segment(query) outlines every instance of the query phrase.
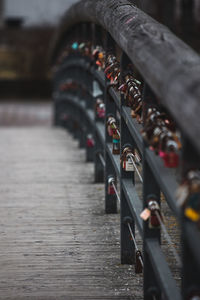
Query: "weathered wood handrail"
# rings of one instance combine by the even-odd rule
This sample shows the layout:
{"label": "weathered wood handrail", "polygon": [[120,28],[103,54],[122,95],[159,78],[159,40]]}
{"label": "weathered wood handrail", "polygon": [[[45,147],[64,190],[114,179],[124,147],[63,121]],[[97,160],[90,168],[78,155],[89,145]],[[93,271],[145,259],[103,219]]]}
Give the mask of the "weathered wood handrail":
{"label": "weathered wood handrail", "polygon": [[138,69],[148,84],[175,118],[179,125],[191,140],[196,147],[200,150],[200,140],[199,136],[200,124],[200,62],[200,57],[188,46],[168,30],[168,28],[160,24],[144,13],[128,1],[120,0],[96,0],[86,0],[73,5],[64,16],[56,35],[52,49],[52,58],[55,57],[59,50],[67,31],[74,25],[80,22],[92,22],[100,25],[108,31],[117,43],[129,57]]}
{"label": "weathered wood handrail", "polygon": [[[199,118],[200,112],[199,104],[200,88],[200,59],[198,55],[166,28],[145,14],[128,1],[119,0],[115,1],[85,0],[74,5],[68,10],[63,19],[55,37],[51,52],[52,63],[56,65],[54,73],[55,124],[68,128],[86,149],[87,161],[95,160],[95,181],[105,181],[105,209],[107,213],[117,213],[117,199],[120,200],[121,228],[121,263],[134,263],[133,252],[136,248],[130,240],[130,227],[134,236],[135,224],[143,238],[144,272],[144,299],[191,299],[200,293],[200,256],[197,251],[200,247],[200,234],[197,224],[184,216],[185,206],[178,206],[175,196],[179,183],[176,172],[170,170],[164,166],[160,157],[151,151],[141,135],[142,125],[137,123],[130,115],[130,109],[125,102],[125,96],[114,88],[106,78],[103,69],[97,69],[94,59],[89,55],[84,55],[77,46],[89,41],[94,46],[103,46],[106,58],[113,51],[116,56],[120,57],[120,79],[123,84],[123,73],[132,62],[139,72],[142,85],[143,120],[145,125],[148,107],[164,107],[173,117],[180,131],[182,146],[181,163],[182,173],[186,173],[191,170],[199,170],[200,166],[199,152],[200,148],[200,142],[199,138],[200,128]],[[181,224],[182,258],[182,293],[177,287],[160,247],[161,221],[159,221],[160,227],[152,229],[147,221],[142,221],[140,214],[143,209],[147,208],[152,198],[160,205],[160,191],[164,194],[166,202],[174,213]],[[134,148],[142,159],[142,174],[143,202],[139,199],[134,176],[136,168],[130,172],[124,171],[121,158],[125,147]],[[110,116],[114,116],[117,125],[119,122],[120,155],[112,152],[111,139],[106,128],[106,122]],[[101,98],[106,107],[104,122],[98,120],[95,110],[97,98]],[[120,183],[120,196],[115,187],[117,177]],[[72,50],[74,42],[77,50]],[[107,191],[113,186],[114,190]]]}

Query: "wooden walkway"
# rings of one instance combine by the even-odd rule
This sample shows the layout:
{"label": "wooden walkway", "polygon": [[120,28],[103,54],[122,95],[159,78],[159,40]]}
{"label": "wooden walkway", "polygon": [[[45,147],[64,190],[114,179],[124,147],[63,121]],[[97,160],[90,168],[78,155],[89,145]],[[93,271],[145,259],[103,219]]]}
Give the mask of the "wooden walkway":
{"label": "wooden walkway", "polygon": [[64,299],[68,300],[105,299],[142,299],[142,276],[135,275],[133,266],[120,266],[119,227],[119,215],[104,215],[103,184],[93,184],[93,164],[85,163],[85,151],[78,149],[77,144],[64,130],[45,127],[34,127],[30,128],[20,127],[0,127],[0,133],[1,146],[0,151],[0,258],[0,299],[14,299],[19,300],[32,299],[39,300]]}

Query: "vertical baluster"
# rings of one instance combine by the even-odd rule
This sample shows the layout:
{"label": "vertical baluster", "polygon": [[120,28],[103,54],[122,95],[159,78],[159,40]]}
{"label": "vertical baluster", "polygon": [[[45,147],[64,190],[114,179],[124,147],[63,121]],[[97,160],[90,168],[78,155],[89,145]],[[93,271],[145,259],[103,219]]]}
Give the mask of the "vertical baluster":
{"label": "vertical baluster", "polygon": [[[107,144],[111,142],[111,137],[108,135],[107,128],[105,125],[105,134],[106,140],[104,154],[105,152],[105,164],[106,162],[105,169],[105,209],[106,213],[117,213],[117,198],[115,194],[111,195],[108,195],[108,178],[110,175],[114,176],[116,183],[116,177],[115,170],[113,166],[106,148]],[[111,113],[114,117],[116,114],[116,107],[114,101],[111,101],[111,100],[108,94],[107,86],[107,82],[106,81],[104,96],[105,96],[106,112],[106,121],[108,117]],[[108,51],[114,50],[113,43],[111,36],[107,33],[105,41],[105,45],[106,53],[108,53]]]}
{"label": "vertical baluster", "polygon": [[[127,224],[128,220],[130,221],[130,225],[134,235],[135,233],[135,223],[132,217],[131,211],[126,198],[124,194],[124,191],[122,187],[122,180],[126,179],[130,179],[134,183],[134,172],[128,172],[124,171],[121,164],[120,191],[121,198],[120,209],[120,226],[121,232],[120,230],[121,258],[121,264],[131,264],[135,263],[135,255],[134,257],[135,248],[134,244],[130,237],[130,233]],[[127,127],[125,120],[121,117],[120,127],[121,139],[120,156],[122,153],[123,149],[126,144],[130,144],[131,147],[134,148],[134,145],[132,137]],[[121,57],[121,79],[124,70],[125,70],[128,64],[130,64],[130,61],[124,52]],[[122,110],[124,103],[124,95],[121,95],[121,113],[122,115]]]}
{"label": "vertical baluster", "polygon": [[[160,243],[160,228],[155,228],[151,229],[149,226],[148,221],[143,221],[143,245],[144,267],[144,300],[152,300],[154,296],[158,297],[155,299],[161,299],[161,297],[156,279],[153,266],[149,257],[148,250],[145,242],[147,238],[148,239],[157,239]],[[144,142],[143,151],[143,208],[145,209],[147,206],[147,200],[149,195],[155,195],[160,205],[160,191],[159,187],[149,166],[146,159],[146,146]],[[148,107],[152,104],[152,99],[156,98],[155,97],[150,89],[146,84],[143,91],[143,104],[144,116],[146,115],[146,111]],[[144,121],[145,123],[145,118]]]}

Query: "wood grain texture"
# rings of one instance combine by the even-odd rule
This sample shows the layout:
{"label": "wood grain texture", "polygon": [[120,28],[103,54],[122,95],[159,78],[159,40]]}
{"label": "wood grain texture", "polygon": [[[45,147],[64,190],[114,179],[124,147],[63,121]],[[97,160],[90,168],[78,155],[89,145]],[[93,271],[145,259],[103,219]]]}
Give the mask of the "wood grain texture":
{"label": "wood grain texture", "polygon": [[36,128],[0,128],[0,135],[1,144],[0,151],[0,196],[0,299],[21,300],[29,299],[46,300],[65,299],[69,300],[104,299],[142,299],[142,277],[134,274],[133,266],[120,266],[119,231],[119,215],[104,215],[103,184],[93,184],[93,164],[85,164],[85,152],[77,148],[77,144],[64,130],[38,127]]}

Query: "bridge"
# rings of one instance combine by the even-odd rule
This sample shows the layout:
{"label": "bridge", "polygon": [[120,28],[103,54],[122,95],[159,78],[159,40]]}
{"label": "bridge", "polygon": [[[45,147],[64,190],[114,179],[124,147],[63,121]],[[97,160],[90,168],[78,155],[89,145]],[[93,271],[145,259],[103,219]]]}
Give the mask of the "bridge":
{"label": "bridge", "polygon": [[[1,267],[0,290],[0,299],[146,299],[195,300],[200,299],[200,234],[199,230],[200,216],[199,130],[200,62],[199,55],[164,26],[158,23],[129,1],[121,0],[85,0],[74,5],[66,12],[55,35],[50,54],[53,76],[52,114],[50,104],[17,107],[26,120],[19,125],[15,118],[14,128],[8,121],[2,121],[6,114],[10,116],[10,106],[0,106],[0,113],[2,125],[0,132],[2,144],[1,165],[2,173],[0,181],[1,199],[1,232],[0,263]],[[49,125],[52,115],[54,126]]]}

